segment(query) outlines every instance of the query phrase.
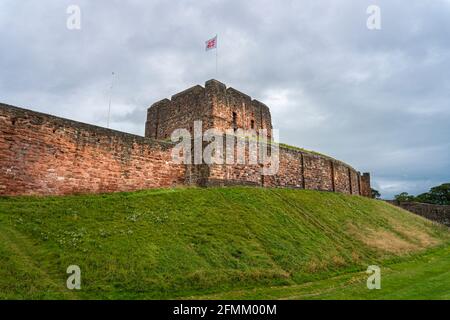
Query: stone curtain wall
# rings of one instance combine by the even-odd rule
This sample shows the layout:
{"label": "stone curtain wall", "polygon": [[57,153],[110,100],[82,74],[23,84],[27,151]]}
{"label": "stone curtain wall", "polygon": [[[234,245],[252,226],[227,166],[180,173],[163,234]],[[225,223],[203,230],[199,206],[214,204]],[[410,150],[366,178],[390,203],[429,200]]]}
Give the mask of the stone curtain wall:
{"label": "stone curtain wall", "polygon": [[450,227],[450,205],[438,205],[422,203],[412,202],[400,202],[393,200],[395,201],[386,201],[392,204],[414,213],[428,219],[445,225]]}
{"label": "stone curtain wall", "polygon": [[185,166],[171,164],[171,152],[172,144],[160,142],[138,136],[67,120],[6,105],[0,105],[0,195],[61,195],[65,194],[128,191],[158,187],[169,187],[185,183]]}
{"label": "stone curtain wall", "polygon": [[[261,176],[261,165],[238,164],[228,165],[174,165],[171,154],[174,144],[85,124],[19,108],[0,104],[0,195],[54,195],[126,191],[182,185],[215,186],[230,185],[244,185],[270,187],[282,187],[333,191],[370,197],[370,174],[361,175],[351,167],[337,160],[311,152],[284,147],[280,147],[280,162],[278,174],[271,176]],[[189,101],[204,89],[198,86],[172,98],[173,101],[180,101],[175,106],[182,105],[182,101]],[[210,93],[221,88],[221,84],[211,80],[206,86]],[[248,163],[249,153],[246,147],[246,158]],[[173,107],[172,111],[179,112],[177,107]],[[211,105],[217,103],[212,99]]]}
{"label": "stone curtain wall", "polygon": [[249,149],[247,144],[245,152],[246,164],[236,164],[230,165],[224,164],[202,165],[189,169],[197,173],[192,175],[198,178],[193,183],[200,181],[202,186],[218,186],[243,185],[269,187],[280,187],[331,191],[370,197],[370,179],[368,173],[361,177],[360,173],[348,165],[337,160],[328,157],[303,150],[292,149],[285,147],[280,147],[280,162],[278,174],[271,176],[261,176],[261,165],[257,164],[249,165]]}
{"label": "stone curtain wall", "polygon": [[317,190],[338,192],[357,195],[370,196],[370,193],[364,192],[362,184],[365,190],[370,190],[370,185],[367,185],[367,181],[362,181],[361,174],[348,165],[344,163],[326,156],[314,153],[304,150],[298,150],[285,147],[280,147],[280,168],[278,174],[273,177],[265,177],[265,185],[279,187],[277,186]]}

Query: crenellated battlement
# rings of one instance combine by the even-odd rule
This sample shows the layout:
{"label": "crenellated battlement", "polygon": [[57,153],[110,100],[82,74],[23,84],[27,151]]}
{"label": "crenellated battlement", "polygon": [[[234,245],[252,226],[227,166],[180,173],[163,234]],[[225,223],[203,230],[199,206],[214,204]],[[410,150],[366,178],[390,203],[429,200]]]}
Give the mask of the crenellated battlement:
{"label": "crenellated battlement", "polygon": [[261,129],[267,129],[271,137],[272,125],[270,111],[267,106],[245,94],[216,80],[213,79],[206,82],[204,87],[197,85],[174,95],[170,99],[164,99],[154,104],[148,109],[146,127],[146,137],[158,139],[168,139],[175,129],[187,129],[192,133],[193,125],[194,121],[202,121],[204,125],[203,130],[216,128],[224,131],[231,128],[252,129],[256,130]]}

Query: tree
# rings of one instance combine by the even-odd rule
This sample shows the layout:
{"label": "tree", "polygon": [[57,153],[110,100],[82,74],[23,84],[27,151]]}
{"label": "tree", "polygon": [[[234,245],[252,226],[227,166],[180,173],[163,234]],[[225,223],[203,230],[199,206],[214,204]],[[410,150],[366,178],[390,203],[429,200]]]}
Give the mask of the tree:
{"label": "tree", "polygon": [[405,192],[403,192],[395,196],[395,200],[400,202],[411,201],[423,203],[437,204],[444,205],[450,205],[450,183],[445,183],[438,186],[432,187],[429,192],[423,193],[415,197]]}
{"label": "tree", "polygon": [[371,194],[372,198],[376,199],[380,199],[381,195],[379,191],[375,189],[372,188],[371,190]]}
{"label": "tree", "polygon": [[430,189],[430,190],[424,197],[426,202],[436,204],[446,205],[450,205],[450,183],[445,183],[438,186],[436,186]]}
{"label": "tree", "polygon": [[407,192],[403,192],[395,196],[395,200],[399,202],[408,202],[415,201],[415,197],[413,195],[409,195]]}
{"label": "tree", "polygon": [[415,201],[422,203],[434,203],[432,197],[431,197],[429,192],[425,192],[427,193],[423,193],[417,196]]}

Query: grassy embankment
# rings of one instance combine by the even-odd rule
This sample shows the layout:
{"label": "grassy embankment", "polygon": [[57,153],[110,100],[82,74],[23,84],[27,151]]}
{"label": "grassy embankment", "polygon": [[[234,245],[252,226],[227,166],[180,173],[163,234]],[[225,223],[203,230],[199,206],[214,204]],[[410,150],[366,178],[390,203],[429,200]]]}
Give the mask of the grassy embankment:
{"label": "grassy embankment", "polygon": [[[38,198],[34,197],[0,198],[0,299],[96,299],[175,298],[192,297],[215,298],[449,298],[450,278],[448,267],[450,263],[449,230],[386,203],[356,196],[304,190],[237,188],[155,190],[118,194]],[[365,287],[366,267],[374,264],[382,267],[382,290],[370,291]],[[82,271],[82,290],[72,292],[66,288],[66,268],[70,265],[79,265]]]}

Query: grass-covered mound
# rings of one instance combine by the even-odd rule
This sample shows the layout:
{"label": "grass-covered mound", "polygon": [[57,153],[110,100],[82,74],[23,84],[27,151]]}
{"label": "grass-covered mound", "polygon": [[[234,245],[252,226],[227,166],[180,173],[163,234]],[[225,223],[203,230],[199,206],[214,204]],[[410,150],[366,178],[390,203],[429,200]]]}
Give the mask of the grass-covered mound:
{"label": "grass-covered mound", "polygon": [[[295,285],[341,275],[349,272],[366,269],[369,264],[384,264],[416,254],[430,247],[448,244],[449,238],[448,228],[438,226],[422,218],[380,201],[334,193],[300,190],[247,188],[229,188],[156,190],[117,194],[38,198],[34,197],[0,198],[0,298],[174,298],[186,296],[207,295],[234,290]],[[69,265],[79,265],[82,273],[82,288],[79,292],[66,289],[66,270]]]}

